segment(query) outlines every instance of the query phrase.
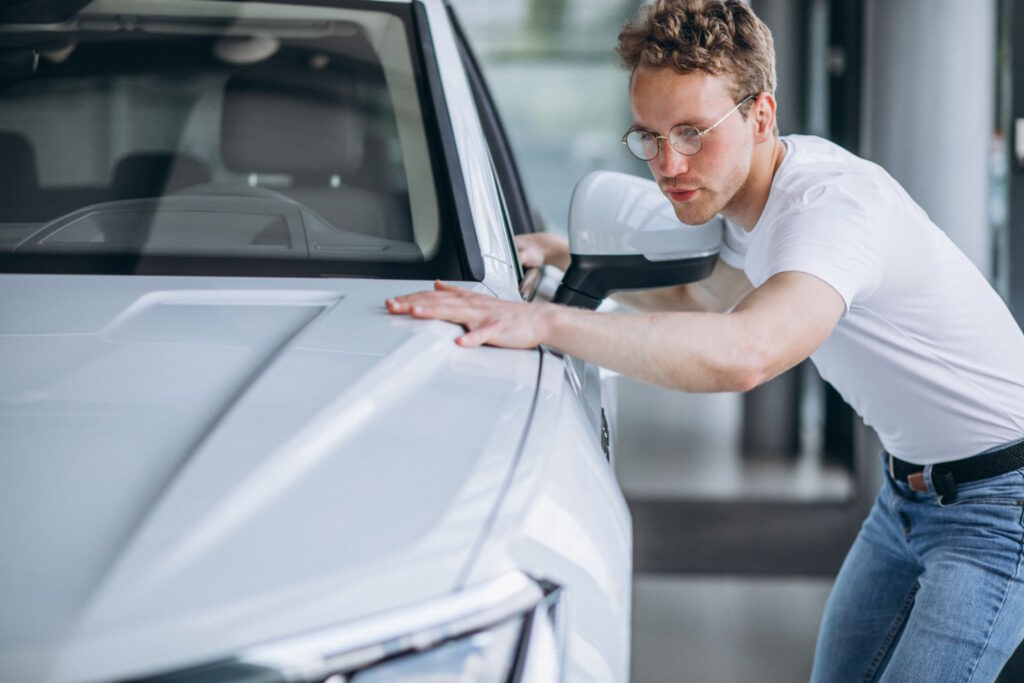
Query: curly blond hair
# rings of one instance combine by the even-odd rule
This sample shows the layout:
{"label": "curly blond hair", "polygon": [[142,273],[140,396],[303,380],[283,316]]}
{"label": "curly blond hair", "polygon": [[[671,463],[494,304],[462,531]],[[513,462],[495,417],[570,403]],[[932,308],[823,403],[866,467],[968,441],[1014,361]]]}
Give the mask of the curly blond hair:
{"label": "curly blond hair", "polygon": [[636,20],[626,24],[620,31],[616,49],[624,67],[633,73],[639,69],[670,67],[681,73],[700,71],[713,75],[723,75],[730,78],[733,97],[737,102],[749,95],[764,92],[774,95],[776,82],[774,45],[770,31],[748,6],[739,0],[658,0],[642,8]]}

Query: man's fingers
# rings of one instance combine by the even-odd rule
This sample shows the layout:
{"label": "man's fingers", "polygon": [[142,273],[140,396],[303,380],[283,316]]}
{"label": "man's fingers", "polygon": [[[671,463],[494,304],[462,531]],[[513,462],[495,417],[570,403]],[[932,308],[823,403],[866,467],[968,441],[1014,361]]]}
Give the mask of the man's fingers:
{"label": "man's fingers", "polygon": [[396,298],[386,299],[386,306],[391,313],[403,313],[408,312],[409,304],[405,301]]}
{"label": "man's fingers", "polygon": [[470,314],[470,310],[462,305],[453,305],[443,302],[425,302],[416,302],[412,304],[409,311],[412,316],[416,318],[435,318],[444,317],[455,322],[462,322],[462,319]]}
{"label": "man's fingers", "polygon": [[427,290],[390,298],[386,300],[386,306],[392,313],[408,313],[412,306],[422,302],[434,301],[438,297],[450,297],[464,300],[483,296],[458,287],[436,280],[434,284],[434,290]]}
{"label": "man's fingers", "polygon": [[498,321],[493,321],[478,327],[478,328],[460,336],[456,339],[456,343],[463,347],[474,347],[483,345],[490,341],[493,337],[498,328]]}
{"label": "man's fingers", "polygon": [[437,281],[433,291],[425,291],[388,299],[386,303],[389,311],[398,314],[407,314],[416,319],[439,319],[460,325],[467,331],[456,338],[456,343],[463,347],[475,347],[489,345],[516,348],[527,348],[537,345],[529,325],[525,332],[517,327],[523,316],[533,311],[538,310],[521,303],[504,302]]}
{"label": "man's fingers", "polygon": [[479,327],[489,317],[486,311],[465,304],[457,301],[442,301],[430,303],[414,303],[411,307],[409,312],[412,317],[419,319],[441,319],[462,325],[470,330]]}
{"label": "man's fingers", "polygon": [[463,301],[466,297],[458,296],[459,292],[465,292],[459,288],[451,288],[451,289],[432,291],[429,290],[391,298],[386,300],[386,306],[392,313],[408,313],[414,305],[432,305],[439,301],[448,300],[456,300]]}
{"label": "man's fingers", "polygon": [[392,312],[399,313],[408,313],[412,306],[419,302],[425,301],[434,296],[434,292],[428,290],[400,296],[387,299],[385,303],[387,308]]}
{"label": "man's fingers", "polygon": [[523,268],[540,267],[544,266],[544,254],[539,248],[531,246],[528,246],[518,249],[518,258]]}
{"label": "man's fingers", "polygon": [[532,314],[543,310],[536,306],[502,301],[438,282],[435,290],[416,293],[388,299],[386,303],[388,310],[395,314],[407,314],[416,319],[440,319],[460,325],[467,331],[455,339],[458,346],[473,347],[485,345],[513,348],[531,348],[537,345],[537,335],[532,322],[535,318]]}

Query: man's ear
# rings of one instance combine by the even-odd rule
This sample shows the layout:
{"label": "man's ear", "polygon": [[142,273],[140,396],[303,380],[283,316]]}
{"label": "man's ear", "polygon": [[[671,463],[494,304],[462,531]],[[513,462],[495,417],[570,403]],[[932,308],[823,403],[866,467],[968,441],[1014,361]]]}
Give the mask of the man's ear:
{"label": "man's ear", "polygon": [[760,93],[754,101],[748,116],[753,117],[756,125],[755,132],[755,142],[767,142],[774,134],[776,126],[775,116],[776,112],[776,102],[773,96],[768,93]]}

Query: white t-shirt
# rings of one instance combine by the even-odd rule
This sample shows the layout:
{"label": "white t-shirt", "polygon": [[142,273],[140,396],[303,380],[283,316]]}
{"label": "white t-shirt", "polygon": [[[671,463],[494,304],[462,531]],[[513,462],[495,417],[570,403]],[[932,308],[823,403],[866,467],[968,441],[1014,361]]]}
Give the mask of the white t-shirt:
{"label": "white t-shirt", "polygon": [[921,465],[967,457],[1024,437],[1024,336],[1006,306],[977,269],[894,180],[881,167],[851,154],[829,141],[809,136],[783,137],[787,152],[774,178],[768,202],[757,224],[749,233],[727,222],[721,258],[731,266],[743,269],[755,288],[779,272],[800,271],[816,276],[834,288],[843,298],[847,310],[830,336],[811,358],[818,370],[879,435],[887,452]]}

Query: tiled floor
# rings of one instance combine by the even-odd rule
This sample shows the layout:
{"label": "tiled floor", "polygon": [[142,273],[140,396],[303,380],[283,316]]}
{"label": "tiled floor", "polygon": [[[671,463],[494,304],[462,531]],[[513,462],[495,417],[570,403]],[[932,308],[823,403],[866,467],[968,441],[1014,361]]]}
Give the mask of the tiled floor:
{"label": "tiled floor", "polygon": [[[633,598],[632,680],[638,683],[791,683],[809,678],[819,621],[831,587],[831,578],[690,576],[639,574],[634,577]],[[755,498],[771,500],[820,500],[847,496],[851,482],[846,472],[822,466],[815,447],[819,442],[813,421],[804,420],[803,452],[796,462],[743,457],[740,445],[742,401],[738,394],[690,394],[653,388],[617,377],[612,388],[620,410],[615,430],[616,473],[628,498],[676,498],[710,500]]]}
{"label": "tiled floor", "polygon": [[807,680],[810,673],[816,633],[832,581],[826,579],[786,578],[741,579],[722,577],[677,577],[657,575],[636,575],[633,589],[633,630],[631,680],[637,683],[791,683]]}

